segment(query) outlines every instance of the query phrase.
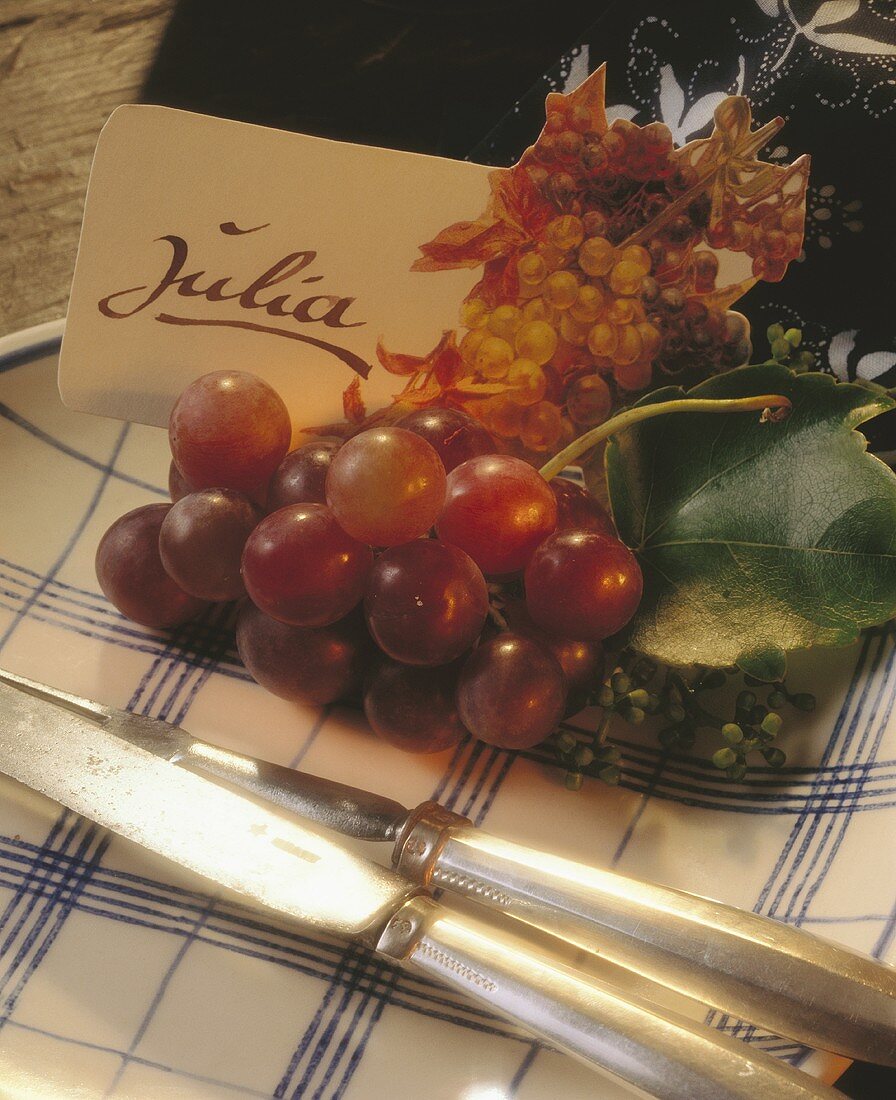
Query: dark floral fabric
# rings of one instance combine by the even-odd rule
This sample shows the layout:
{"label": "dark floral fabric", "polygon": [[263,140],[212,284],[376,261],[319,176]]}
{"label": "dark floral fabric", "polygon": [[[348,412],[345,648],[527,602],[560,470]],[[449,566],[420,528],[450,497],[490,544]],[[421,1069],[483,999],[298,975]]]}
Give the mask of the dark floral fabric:
{"label": "dark floral fabric", "polygon": [[[861,378],[896,387],[896,217],[893,212],[896,176],[896,0],[677,0],[661,2],[618,0],[470,155],[471,160],[500,165],[513,163],[538,132],[544,118],[544,96],[551,91],[568,91],[606,61],[608,117],[628,117],[641,125],[656,118],[668,125],[678,145],[709,134],[714,108],[726,94],[746,94],[758,124],[780,114],[787,123],[762,159],[786,162],[805,152],[812,156],[804,251],[781,283],[759,283],[738,305],[750,319],[758,352],[765,352],[764,329],[775,320],[802,328],[807,347],[818,355],[820,367],[844,379]],[[896,449],[896,415],[879,418],[871,432],[872,443],[885,450]]]}

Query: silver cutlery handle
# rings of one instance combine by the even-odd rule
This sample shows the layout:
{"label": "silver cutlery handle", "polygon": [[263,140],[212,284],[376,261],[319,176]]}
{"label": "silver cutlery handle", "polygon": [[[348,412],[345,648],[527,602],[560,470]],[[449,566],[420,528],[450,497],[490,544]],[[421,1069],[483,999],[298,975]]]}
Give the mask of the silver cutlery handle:
{"label": "silver cutlery handle", "polygon": [[396,868],[412,880],[462,893],[704,1003],[789,1038],[861,1060],[896,1065],[896,971],[858,953],[779,922],[685,892],[605,872],[489,836],[437,805],[425,804],[414,811],[396,850]]}
{"label": "silver cutlery handle", "polygon": [[376,948],[379,952],[402,961],[407,968],[459,990],[495,1013],[515,1021],[537,1037],[646,1095],[666,1100],[804,1100],[810,1097],[840,1097],[839,1093],[761,1051],[633,997],[623,997],[607,984],[569,969],[512,934],[445,909],[428,897],[417,897],[404,904],[391,919]]}

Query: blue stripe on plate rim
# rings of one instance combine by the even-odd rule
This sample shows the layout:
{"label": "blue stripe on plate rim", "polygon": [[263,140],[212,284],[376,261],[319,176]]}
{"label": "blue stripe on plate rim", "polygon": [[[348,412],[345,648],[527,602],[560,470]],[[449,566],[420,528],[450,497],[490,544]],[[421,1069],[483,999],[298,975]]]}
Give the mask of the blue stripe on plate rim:
{"label": "blue stripe on plate rim", "polygon": [[23,329],[0,337],[0,373],[5,371],[23,362],[54,351],[60,347],[65,327],[65,317]]}

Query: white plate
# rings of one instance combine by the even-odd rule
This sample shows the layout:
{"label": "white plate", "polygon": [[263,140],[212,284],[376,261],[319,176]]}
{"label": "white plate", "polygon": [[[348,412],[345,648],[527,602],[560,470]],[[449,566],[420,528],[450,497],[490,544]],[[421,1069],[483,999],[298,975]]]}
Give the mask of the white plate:
{"label": "white plate", "polygon": [[[892,957],[896,932],[892,838],[896,804],[896,723],[891,721],[896,671],[892,634],[875,633],[853,649],[819,654],[793,677],[820,694],[815,715],[791,721],[782,740],[789,764],[781,773],[757,769],[746,784],[729,784],[701,760],[662,756],[651,733],[624,733],[624,784],[616,790],[591,781],[579,794],[566,792],[554,767],[474,743],[432,758],[406,756],[374,740],[358,715],[296,707],[269,696],[248,679],[213,616],[170,637],[124,621],[100,594],[93,571],[94,548],[107,525],[131,507],[163,499],[168,460],[164,432],[67,412],[54,385],[59,324],[0,340],[0,516],[0,665],[78,693],[178,722],[208,740],[380,791],[410,804],[435,796],[501,835],[768,913],[878,955]],[[449,993],[376,962],[359,949],[309,935],[209,897],[207,885],[4,779],[0,781],[0,1094],[10,1097],[167,1097],[298,1096],[353,1100],[548,1100],[622,1096],[621,1091]],[[830,1078],[836,1065],[788,1042],[713,1018],[714,1022]]]}

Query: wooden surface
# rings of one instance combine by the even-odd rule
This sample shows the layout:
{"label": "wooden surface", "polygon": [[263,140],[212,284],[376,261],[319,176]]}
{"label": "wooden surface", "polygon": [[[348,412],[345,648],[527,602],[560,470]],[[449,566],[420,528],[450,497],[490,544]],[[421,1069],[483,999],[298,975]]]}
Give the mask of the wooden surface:
{"label": "wooden surface", "polygon": [[65,314],[90,164],[97,136],[106,118],[116,106],[139,99],[139,90],[173,5],[171,0],[0,0],[0,335]]}

